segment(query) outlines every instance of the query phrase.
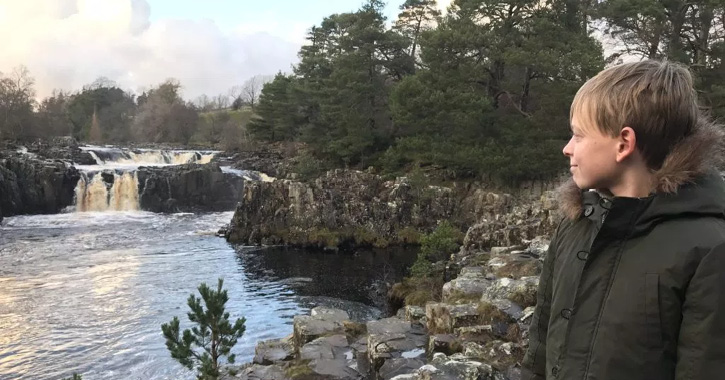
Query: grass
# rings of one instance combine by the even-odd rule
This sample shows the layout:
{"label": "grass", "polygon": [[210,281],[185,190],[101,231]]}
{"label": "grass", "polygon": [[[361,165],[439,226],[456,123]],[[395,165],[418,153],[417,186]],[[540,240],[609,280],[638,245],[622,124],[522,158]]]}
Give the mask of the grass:
{"label": "grass", "polygon": [[505,313],[490,303],[483,302],[478,304],[477,310],[480,315],[480,319],[482,324],[486,324],[507,323],[511,321],[511,318]]}
{"label": "grass", "polygon": [[509,295],[509,300],[517,304],[523,308],[526,308],[531,306],[535,306],[537,302],[537,296],[531,292],[517,291]]}

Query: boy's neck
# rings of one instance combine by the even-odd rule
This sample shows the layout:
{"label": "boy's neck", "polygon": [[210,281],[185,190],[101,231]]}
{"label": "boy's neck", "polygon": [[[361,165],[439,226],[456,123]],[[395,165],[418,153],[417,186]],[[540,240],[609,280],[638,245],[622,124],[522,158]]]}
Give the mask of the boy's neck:
{"label": "boy's neck", "polygon": [[613,195],[617,197],[644,198],[648,196],[655,190],[654,181],[654,177],[650,170],[645,166],[637,166],[629,168],[621,174],[620,179],[616,185],[609,188],[608,191]]}

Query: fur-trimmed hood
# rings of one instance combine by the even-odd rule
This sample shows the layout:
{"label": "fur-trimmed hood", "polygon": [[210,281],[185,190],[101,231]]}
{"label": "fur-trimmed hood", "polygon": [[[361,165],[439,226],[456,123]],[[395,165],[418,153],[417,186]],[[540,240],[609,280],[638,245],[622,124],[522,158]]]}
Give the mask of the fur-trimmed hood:
{"label": "fur-trimmed hood", "polygon": [[[703,119],[696,127],[693,133],[676,144],[666,157],[661,168],[652,172],[654,176],[656,194],[676,194],[681,186],[693,183],[708,172],[724,162],[725,142],[724,138],[725,134],[720,126]],[[577,219],[582,213],[582,189],[581,191],[570,177],[566,182],[561,185],[557,192],[557,199],[561,213],[566,217],[572,220]]]}

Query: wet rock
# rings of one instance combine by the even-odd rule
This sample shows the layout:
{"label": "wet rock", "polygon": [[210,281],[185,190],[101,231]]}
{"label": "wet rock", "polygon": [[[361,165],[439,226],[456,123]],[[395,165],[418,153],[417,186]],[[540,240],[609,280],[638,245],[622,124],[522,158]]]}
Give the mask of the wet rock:
{"label": "wet rock", "polygon": [[215,211],[232,211],[243,198],[245,180],[235,175],[223,173],[217,164],[187,164],[174,166],[156,167],[140,167],[137,173],[139,184],[139,202],[142,210],[155,212],[192,212]]}
{"label": "wet rock", "polygon": [[56,213],[73,204],[75,194],[74,191],[81,174],[74,168],[60,161],[43,160],[27,157],[10,157],[0,160],[0,219],[4,216],[9,216],[23,214],[49,214]]}
{"label": "wet rock", "polygon": [[255,356],[253,361],[254,363],[267,365],[281,361],[286,361],[294,359],[295,353],[295,348],[293,342],[293,337],[292,335],[285,338],[263,341],[256,344],[255,351]]}
{"label": "wet rock", "polygon": [[456,328],[468,326],[472,326],[480,324],[480,314],[477,308],[478,304],[467,304],[455,305],[440,303],[428,303],[426,306],[426,316],[428,324],[428,330],[432,333],[452,333]]}

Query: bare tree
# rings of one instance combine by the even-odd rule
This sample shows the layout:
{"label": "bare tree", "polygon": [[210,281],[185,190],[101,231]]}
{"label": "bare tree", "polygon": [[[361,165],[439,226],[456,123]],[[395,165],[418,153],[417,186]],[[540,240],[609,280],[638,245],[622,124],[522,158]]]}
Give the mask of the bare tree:
{"label": "bare tree", "polygon": [[[33,134],[31,130],[32,124],[33,110],[35,102],[34,78],[31,77],[28,69],[24,66],[19,66],[12,71],[8,76],[2,77],[0,73],[0,137],[8,137],[12,138],[25,137],[29,137]],[[7,134],[2,136],[5,130]]]}
{"label": "bare tree", "polygon": [[241,94],[241,99],[248,104],[254,109],[264,84],[269,82],[274,78],[271,76],[255,75],[244,83],[242,87]]}
{"label": "bare tree", "polygon": [[200,111],[205,112],[210,111],[212,110],[214,106],[213,101],[210,97],[205,94],[204,94],[194,99],[193,103]]}
{"label": "bare tree", "polygon": [[230,102],[229,98],[227,94],[218,94],[213,98],[213,102],[215,106],[215,109],[222,110],[228,108],[230,104]]}

